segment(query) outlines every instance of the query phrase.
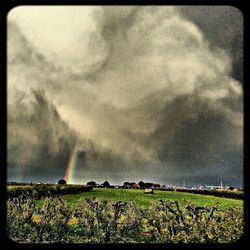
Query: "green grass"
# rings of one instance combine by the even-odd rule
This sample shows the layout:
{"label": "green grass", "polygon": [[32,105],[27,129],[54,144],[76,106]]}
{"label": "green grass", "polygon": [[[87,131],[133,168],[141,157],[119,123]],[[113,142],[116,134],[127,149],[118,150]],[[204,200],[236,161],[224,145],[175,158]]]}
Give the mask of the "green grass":
{"label": "green grass", "polygon": [[[218,205],[219,208],[224,210],[224,209],[236,207],[243,208],[243,200],[232,199],[226,198],[221,198],[213,196],[188,193],[181,192],[165,191],[160,191],[156,190],[154,195],[148,194],[143,194],[144,190],[120,189],[95,188],[90,191],[77,194],[71,194],[63,195],[62,198],[69,204],[74,204],[81,198],[91,198],[96,197],[97,199],[111,201],[134,201],[139,207],[143,208],[147,208],[153,203],[160,200],[160,199],[173,201],[177,200],[181,204],[185,205],[188,201],[198,206],[211,206]],[[37,202],[41,204],[41,201]]]}

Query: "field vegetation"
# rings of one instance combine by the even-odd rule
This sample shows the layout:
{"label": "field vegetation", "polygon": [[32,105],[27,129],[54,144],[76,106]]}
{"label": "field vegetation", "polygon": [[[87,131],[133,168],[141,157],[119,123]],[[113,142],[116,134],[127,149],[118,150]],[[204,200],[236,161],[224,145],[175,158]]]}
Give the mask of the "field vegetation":
{"label": "field vegetation", "polygon": [[243,209],[239,207],[231,207],[222,210],[217,206],[198,206],[187,200],[183,203],[169,200],[157,199],[147,208],[141,208],[136,202],[128,201],[110,201],[94,198],[86,198],[82,197],[73,201],[66,203],[63,196],[52,196],[44,198],[41,206],[36,205],[33,198],[28,195],[22,195],[17,198],[9,198],[7,202],[7,233],[12,240],[23,243],[53,243],[57,242],[64,243],[224,243],[233,242],[239,239],[243,233]]}

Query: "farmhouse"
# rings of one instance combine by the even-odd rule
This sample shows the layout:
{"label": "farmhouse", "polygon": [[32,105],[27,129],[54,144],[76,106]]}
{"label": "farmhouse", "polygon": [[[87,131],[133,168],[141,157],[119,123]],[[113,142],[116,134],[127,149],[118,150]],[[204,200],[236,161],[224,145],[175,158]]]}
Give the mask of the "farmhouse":
{"label": "farmhouse", "polygon": [[132,186],[133,189],[140,189],[140,185],[136,183],[133,183]]}

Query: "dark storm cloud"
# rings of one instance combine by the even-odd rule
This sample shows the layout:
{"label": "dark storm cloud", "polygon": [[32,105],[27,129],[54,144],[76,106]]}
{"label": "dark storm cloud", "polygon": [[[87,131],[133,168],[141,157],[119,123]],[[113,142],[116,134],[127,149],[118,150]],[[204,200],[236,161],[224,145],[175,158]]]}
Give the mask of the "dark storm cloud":
{"label": "dark storm cloud", "polygon": [[[236,19],[238,14],[229,8],[211,11],[196,7],[179,8],[171,7],[129,7],[98,6],[73,9],[32,9],[32,14],[27,10],[17,9],[10,18],[9,33],[8,110],[9,118],[8,128],[9,134],[8,147],[10,166],[14,166],[22,160],[24,167],[28,166],[40,175],[45,172],[50,176],[52,165],[59,179],[64,172],[70,152],[76,142],[78,152],[77,181],[93,179],[100,181],[106,178],[117,183],[126,179],[168,182],[177,181],[185,176],[190,180],[218,181],[219,177],[240,183],[242,179],[242,131],[243,123],[242,90],[239,82],[233,79],[235,66],[241,64],[241,59],[236,63],[240,50],[233,47],[236,34],[240,34],[240,22],[236,22],[232,32],[225,33],[227,43],[223,45],[223,29],[228,26],[218,25],[222,19],[228,24],[229,11]],[[42,24],[43,12],[49,16]],[[208,25],[201,17],[208,20]],[[62,21],[60,15],[65,16]],[[73,21],[71,15],[76,16]]]}
{"label": "dark storm cloud", "polygon": [[197,6],[194,8],[190,6],[181,7],[182,14],[200,27],[199,28],[205,33],[207,38],[214,46],[218,46],[226,50],[231,55],[232,59],[233,67],[232,76],[238,80],[242,83],[243,79],[243,19],[244,17],[240,10],[234,7],[230,6]]}
{"label": "dark storm cloud", "polygon": [[72,147],[75,142],[77,136],[68,127],[66,123],[62,121],[60,116],[53,105],[48,102],[42,91],[37,90],[33,92],[33,100],[29,103],[25,103],[25,98],[21,98],[13,105],[9,105],[8,110],[8,164],[9,168],[21,168],[22,175],[29,175],[27,176],[37,175],[50,172],[53,174],[58,174],[58,171],[67,165],[68,158]]}
{"label": "dark storm cloud", "polygon": [[[213,107],[210,103],[194,96],[177,97],[171,104],[167,105],[161,116],[162,118],[160,125],[155,132],[156,137],[159,142],[159,156],[161,160],[171,163],[184,171],[185,169],[195,171],[207,167],[211,168],[212,166],[225,165],[225,160],[230,166],[230,160],[229,163],[227,157],[239,149],[236,147],[239,136],[238,132],[239,128],[236,124],[232,124],[229,117],[224,114],[223,110],[219,110],[217,107]],[[176,113],[180,113],[182,117],[182,121],[173,125],[175,122]],[[171,131],[166,124],[170,119],[172,122],[171,126],[174,126],[174,131]]]}

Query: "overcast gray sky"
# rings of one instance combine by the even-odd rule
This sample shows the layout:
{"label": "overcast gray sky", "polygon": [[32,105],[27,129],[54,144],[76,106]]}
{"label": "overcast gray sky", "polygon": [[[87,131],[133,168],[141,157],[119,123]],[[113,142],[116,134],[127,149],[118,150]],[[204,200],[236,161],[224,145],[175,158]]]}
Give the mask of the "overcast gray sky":
{"label": "overcast gray sky", "polygon": [[173,184],[184,180],[188,183],[208,183],[217,184],[220,180],[229,185],[241,185],[243,165],[243,116],[242,79],[243,17],[238,9],[227,6],[139,6],[75,6],[22,6],[14,9],[8,14],[8,181],[56,181],[64,176],[71,152],[76,144],[77,149],[75,183],[84,183],[90,180],[101,182],[107,179],[112,183],[118,184],[127,181],[151,181],[163,184]]}

